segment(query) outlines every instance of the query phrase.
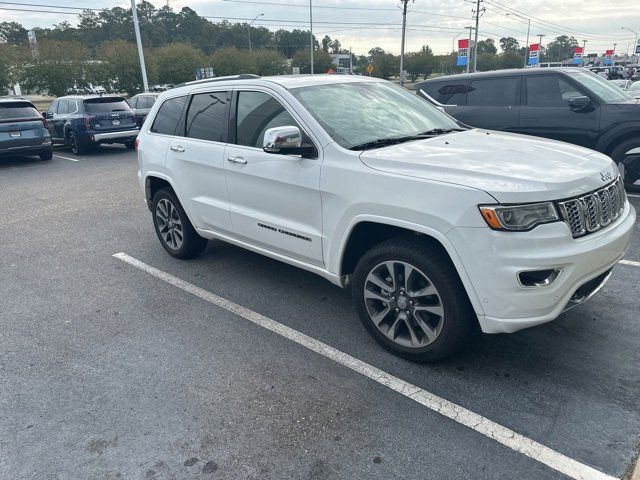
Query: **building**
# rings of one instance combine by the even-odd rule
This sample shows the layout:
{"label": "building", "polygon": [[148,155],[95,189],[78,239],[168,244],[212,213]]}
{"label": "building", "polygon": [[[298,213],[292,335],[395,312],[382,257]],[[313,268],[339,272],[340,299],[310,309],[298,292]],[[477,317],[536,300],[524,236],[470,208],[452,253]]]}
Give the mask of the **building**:
{"label": "building", "polygon": [[341,73],[352,74],[353,70],[352,53],[330,53],[331,60],[336,66],[336,73]]}

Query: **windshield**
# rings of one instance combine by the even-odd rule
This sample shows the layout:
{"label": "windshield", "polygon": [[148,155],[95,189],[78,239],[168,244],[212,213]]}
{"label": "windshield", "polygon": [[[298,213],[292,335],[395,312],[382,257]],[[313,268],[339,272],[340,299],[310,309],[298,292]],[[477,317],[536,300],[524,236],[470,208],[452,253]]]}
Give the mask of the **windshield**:
{"label": "windshield", "polygon": [[85,108],[88,113],[94,114],[98,113],[121,112],[128,112],[132,110],[124,98],[118,97],[103,97],[101,98],[97,98],[84,100]]}
{"label": "windshield", "polygon": [[632,101],[633,99],[629,95],[609,81],[604,79],[596,74],[583,72],[573,74],[573,78],[575,79],[590,90],[606,103],[616,103]]}
{"label": "windshield", "polygon": [[459,129],[460,125],[453,119],[432,106],[426,101],[400,87],[386,82],[347,82],[349,83],[319,85],[292,89],[292,93],[338,144],[347,149],[360,145],[385,139],[416,136],[429,131]]}

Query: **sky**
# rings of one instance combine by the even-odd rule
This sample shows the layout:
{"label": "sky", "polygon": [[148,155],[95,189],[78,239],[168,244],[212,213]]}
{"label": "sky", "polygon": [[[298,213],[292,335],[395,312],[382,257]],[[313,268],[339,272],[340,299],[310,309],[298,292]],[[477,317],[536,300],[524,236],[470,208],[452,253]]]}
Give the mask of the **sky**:
{"label": "sky", "polygon": [[[539,33],[544,34],[543,44],[562,34],[573,35],[581,44],[585,39],[587,53],[601,53],[617,44],[616,53],[631,52],[635,34],[621,27],[640,32],[640,9],[633,0],[499,0],[482,0],[481,7],[484,11],[480,20],[479,39],[494,38],[497,44],[500,37],[513,36],[524,46],[527,37],[528,19],[531,20],[530,43],[536,43]],[[339,40],[344,48],[351,48],[355,54],[364,54],[375,45],[395,54],[400,52],[402,15],[401,0],[313,0],[314,34],[319,41],[325,34]],[[410,0],[408,9],[406,51],[415,51],[427,43],[437,55],[447,53],[453,49],[456,37],[463,38],[468,35],[467,26],[472,25],[472,11],[475,7],[475,0]],[[170,6],[177,10],[187,5],[201,15],[213,17],[212,21],[228,20],[242,22],[261,14],[254,24],[266,26],[273,30],[280,28],[309,28],[309,0],[168,0]],[[67,7],[91,8],[130,7],[130,0],[14,0],[0,3],[0,21],[17,21],[27,28],[48,27],[66,20],[73,25],[78,16],[56,12],[75,12]],[[41,10],[33,13],[7,10],[11,8]],[[165,5],[167,0],[151,0],[158,7]],[[46,5],[28,7],[17,3]]]}

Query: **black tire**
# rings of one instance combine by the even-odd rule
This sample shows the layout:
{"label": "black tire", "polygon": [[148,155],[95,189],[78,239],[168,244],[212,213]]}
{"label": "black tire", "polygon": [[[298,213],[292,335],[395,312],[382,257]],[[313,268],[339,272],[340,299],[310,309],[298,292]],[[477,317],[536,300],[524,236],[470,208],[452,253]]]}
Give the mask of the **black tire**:
{"label": "black tire", "polygon": [[53,150],[51,149],[48,150],[39,154],[39,158],[44,161],[49,160],[51,160],[53,156]]}
{"label": "black tire", "polygon": [[81,143],[73,131],[70,130],[67,134],[66,139],[67,137],[67,145],[69,145],[71,152],[75,155],[80,155],[86,152],[86,147]]}
{"label": "black tire", "polygon": [[[465,290],[457,273],[450,261],[440,250],[417,238],[399,237],[384,242],[372,248],[360,260],[353,275],[352,290],[356,310],[366,330],[378,343],[398,356],[417,362],[432,362],[450,356],[461,348],[478,329],[477,317],[471,305]],[[367,309],[367,301],[365,297],[365,288],[369,274],[383,263],[390,261],[408,263],[428,277],[429,283],[435,287],[439,297],[438,302],[444,313],[441,318],[439,334],[427,346],[409,347],[391,339],[376,326]],[[416,296],[413,314],[413,328],[418,327],[417,316],[418,301]],[[397,310],[389,305],[389,313],[392,323]]]}
{"label": "black tire", "polygon": [[[208,241],[204,238],[197,234],[180,203],[172,190],[167,187],[158,191],[154,196],[152,202],[152,214],[154,227],[157,235],[162,245],[169,254],[177,258],[184,259],[192,258],[198,255],[206,248]],[[162,221],[159,215],[159,204],[162,202],[165,206],[167,201],[175,210],[175,215],[168,215],[173,219],[179,220],[182,234],[182,239],[179,245],[170,243],[164,236],[167,235],[174,240],[179,237],[178,231],[174,230],[172,234],[168,234],[166,228],[158,224]],[[160,233],[162,229],[164,233]]]}
{"label": "black tire", "polygon": [[[640,136],[623,142],[613,149],[610,156],[617,163],[623,162],[626,157],[626,152],[640,147]],[[630,192],[640,192],[640,185],[634,184],[639,179],[640,171],[640,165],[627,165],[625,162],[625,180],[624,178],[625,189]]]}
{"label": "black tire", "polygon": [[131,150],[135,149],[135,141],[128,141],[130,142],[125,142],[124,144],[127,149]]}

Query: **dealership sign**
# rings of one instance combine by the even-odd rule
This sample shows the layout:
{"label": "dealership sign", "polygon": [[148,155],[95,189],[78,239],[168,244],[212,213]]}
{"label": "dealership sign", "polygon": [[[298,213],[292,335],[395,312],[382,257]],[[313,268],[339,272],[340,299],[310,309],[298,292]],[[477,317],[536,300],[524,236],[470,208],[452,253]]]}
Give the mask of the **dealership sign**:
{"label": "dealership sign", "polygon": [[612,63],[612,59],[614,52],[613,50],[606,50],[604,60],[604,65],[611,65]]}
{"label": "dealership sign", "polygon": [[583,48],[581,47],[574,47],[573,65],[574,64],[582,64],[583,60],[582,61],[583,55]]}
{"label": "dealership sign", "polygon": [[539,61],[539,44],[531,44],[529,50],[529,59],[528,64],[531,65],[537,65]]}
{"label": "dealership sign", "polygon": [[457,66],[465,66],[468,64],[469,44],[469,39],[459,39],[458,42],[458,49]]}

